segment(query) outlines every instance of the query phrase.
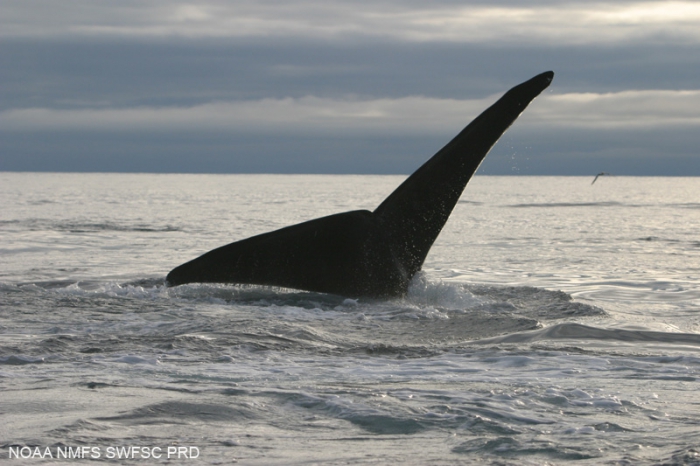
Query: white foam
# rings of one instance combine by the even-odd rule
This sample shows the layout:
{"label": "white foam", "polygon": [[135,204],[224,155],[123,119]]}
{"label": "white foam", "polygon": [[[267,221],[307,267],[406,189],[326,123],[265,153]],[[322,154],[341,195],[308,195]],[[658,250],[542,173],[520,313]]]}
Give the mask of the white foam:
{"label": "white foam", "polygon": [[160,364],[159,358],[145,357],[134,355],[124,355],[112,359],[113,362],[128,364],[139,364],[156,365]]}
{"label": "white foam", "polygon": [[453,310],[462,310],[472,308],[480,305],[484,302],[475,296],[460,284],[429,280],[424,272],[420,272],[415,275],[410,284],[406,298],[409,303],[424,308],[429,307]]}

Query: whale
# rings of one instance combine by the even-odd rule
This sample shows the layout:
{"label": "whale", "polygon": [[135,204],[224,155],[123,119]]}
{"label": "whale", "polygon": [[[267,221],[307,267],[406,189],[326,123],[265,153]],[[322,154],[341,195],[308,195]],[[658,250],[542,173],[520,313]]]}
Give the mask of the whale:
{"label": "whale", "polygon": [[168,287],[192,283],[220,283],[268,286],[339,295],[354,298],[400,298],[407,293],[412,278],[420,270],[430,250],[471,178],[492,147],[535,97],[550,85],[555,73],[548,70],[512,88],[481,114],[394,190],[374,211],[358,210],[318,218],[238,241],[212,250],[173,269],[166,277]]}

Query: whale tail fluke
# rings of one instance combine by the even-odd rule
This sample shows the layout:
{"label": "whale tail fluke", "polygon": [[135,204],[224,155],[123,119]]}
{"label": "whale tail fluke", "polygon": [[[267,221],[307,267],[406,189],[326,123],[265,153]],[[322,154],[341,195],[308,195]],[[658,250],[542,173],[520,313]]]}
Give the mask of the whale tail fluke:
{"label": "whale tail fluke", "polygon": [[491,148],[534,98],[550,85],[554,73],[550,71],[541,74],[513,88],[474,120],[452,140],[407,179],[374,211],[389,237],[389,242],[399,261],[411,276],[420,269],[430,249],[443,227],[467,184]]}
{"label": "whale tail fluke", "polygon": [[372,212],[366,211],[347,212],[313,220],[236,242],[213,250],[172,270],[166,278],[169,285],[178,285],[193,282],[217,282],[268,285],[331,293],[349,296],[384,297],[400,296],[406,293],[410,280],[421,267],[430,249],[446,222],[469,180],[493,145],[534,98],[550,85],[553,75],[551,71],[539,75],[509,90],[493,105],[475,119],[451,141],[407,179]]}

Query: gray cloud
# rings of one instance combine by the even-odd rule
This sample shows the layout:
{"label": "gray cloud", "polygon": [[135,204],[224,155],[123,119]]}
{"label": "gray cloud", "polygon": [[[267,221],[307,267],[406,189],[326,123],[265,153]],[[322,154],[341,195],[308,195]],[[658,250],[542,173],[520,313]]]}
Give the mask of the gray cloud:
{"label": "gray cloud", "polygon": [[[36,108],[6,110],[0,113],[0,125],[8,131],[83,130],[116,131],[189,131],[234,131],[251,133],[356,134],[450,134],[455,132],[469,119],[474,117],[496,100],[498,96],[475,100],[442,99],[414,96],[395,99],[360,99],[356,98],[334,99],[307,96],[302,98],[266,99],[250,101],[216,102],[188,107],[150,107],[83,109],[58,109]],[[695,128],[700,127],[700,90],[644,90],[601,94],[589,93],[544,94],[521,119],[526,125],[543,127],[592,128],[602,130],[643,129],[667,126]]]}
{"label": "gray cloud", "polygon": [[588,170],[656,174],[700,174],[698,123],[700,8],[696,2],[620,1],[613,2],[515,1],[352,1],[238,2],[128,1],[117,2],[26,0],[21,2],[0,0],[0,170],[235,171],[381,173],[409,173],[510,86],[550,68],[557,72],[553,86],[530,107],[486,161],[482,170],[492,174],[586,174]]}
{"label": "gray cloud", "polygon": [[139,2],[129,1],[99,3],[83,0],[66,0],[59,3],[49,0],[28,0],[17,2],[5,0],[3,4],[4,15],[0,23],[0,35],[7,37],[45,37],[67,35],[82,37],[106,36],[143,37],[222,37],[245,38],[296,37],[326,40],[346,40],[350,38],[379,39],[416,42],[431,41],[468,43],[501,42],[541,43],[555,41],[559,44],[604,44],[623,41],[634,41],[650,37],[672,42],[697,43],[700,39],[700,5],[693,1],[582,2],[476,3],[438,2],[356,1],[305,1],[287,2],[265,1],[210,1],[201,2],[152,0]]}

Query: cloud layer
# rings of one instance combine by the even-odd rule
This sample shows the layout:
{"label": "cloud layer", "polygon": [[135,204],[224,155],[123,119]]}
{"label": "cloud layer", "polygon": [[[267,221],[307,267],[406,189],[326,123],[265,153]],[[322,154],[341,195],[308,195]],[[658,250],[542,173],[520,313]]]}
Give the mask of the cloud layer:
{"label": "cloud layer", "polygon": [[[494,102],[498,96],[475,100],[440,99],[415,96],[396,99],[380,99],[364,100],[355,98],[335,99],[308,96],[301,98],[267,99],[251,101],[217,102],[187,107],[151,107],[84,109],[61,109],[39,108],[16,109],[0,112],[0,125],[7,131],[81,130],[118,131],[231,131],[254,133],[288,132],[310,134],[363,134],[452,134]],[[533,103],[519,123],[529,126],[579,128],[606,130],[659,128],[666,126],[696,128],[700,126],[700,91],[641,90],[601,94],[587,93],[545,94]]]}
{"label": "cloud layer", "polygon": [[318,40],[346,40],[443,41],[463,43],[509,42],[572,44],[606,44],[623,41],[630,42],[648,38],[666,42],[698,43],[700,39],[700,4],[694,1],[540,2],[471,2],[440,1],[430,2],[369,1],[350,0],[329,2],[320,0],[287,2],[269,1],[142,1],[98,2],[87,0],[25,0],[21,2],[6,0],[0,2],[3,14],[0,20],[0,37],[94,36],[215,38],[270,38],[291,37]]}
{"label": "cloud layer", "polygon": [[317,0],[241,0],[235,1],[125,0],[113,3],[84,0],[0,0],[0,170],[227,171],[405,173],[443,144],[510,87],[549,68],[556,72],[554,84],[528,108],[482,167],[493,174],[511,173],[514,154],[527,154],[529,174],[578,174],[606,170],[618,173],[700,175],[700,85],[700,3],[692,1],[618,0],[613,1],[507,0],[347,0],[328,2]]}

